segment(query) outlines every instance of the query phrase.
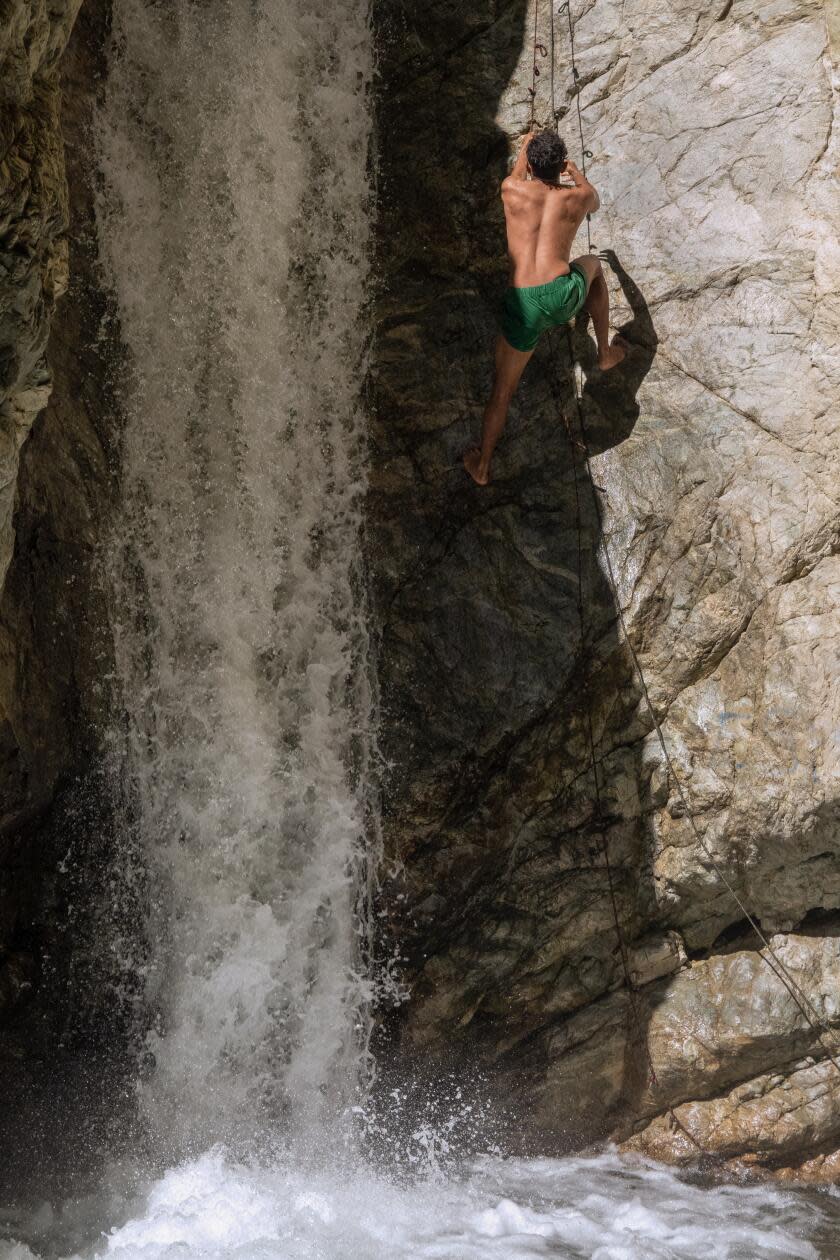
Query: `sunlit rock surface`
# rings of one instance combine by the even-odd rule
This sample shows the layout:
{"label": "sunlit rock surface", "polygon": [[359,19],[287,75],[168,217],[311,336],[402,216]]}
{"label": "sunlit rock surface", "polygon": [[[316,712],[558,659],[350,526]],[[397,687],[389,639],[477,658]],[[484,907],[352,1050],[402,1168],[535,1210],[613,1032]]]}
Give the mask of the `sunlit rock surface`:
{"label": "sunlit rock surface", "polygon": [[[604,205],[592,221],[593,243],[612,255],[614,319],[635,347],[611,379],[597,375],[586,329],[575,331],[595,491],[568,443],[562,415],[576,428],[566,337],[543,342],[528,369],[486,491],[465,480],[459,455],[479,431],[497,303],[506,280],[498,182],[528,121],[534,11],[524,4],[428,5],[378,5],[383,39],[382,195],[371,546],[380,614],[388,848],[395,864],[384,897],[413,997],[392,1016],[386,1039],[397,1059],[479,1063],[511,1092],[521,1139],[543,1149],[613,1133],[660,1157],[684,1159],[703,1151],[831,1177],[840,1136],[840,1075],[758,953],[758,940],[697,843],[666,765],[623,638],[597,538],[593,493],[600,499],[621,606],[678,774],[718,866],[787,960],[820,1013],[836,1024],[840,881],[838,758],[838,335],[840,319],[830,16],[818,2],[738,0],[699,12],[697,5],[572,3],[589,171]],[[639,990],[632,1019],[621,968],[588,759],[587,715],[591,715],[601,776],[601,807],[618,911]],[[581,161],[565,11],[555,25],[555,104],[574,159]],[[538,55],[537,118],[552,120],[550,56]],[[580,505],[585,643],[578,623],[576,496]],[[550,51],[549,5],[540,5],[538,41]],[[666,1116],[674,1104],[690,1139]]]}

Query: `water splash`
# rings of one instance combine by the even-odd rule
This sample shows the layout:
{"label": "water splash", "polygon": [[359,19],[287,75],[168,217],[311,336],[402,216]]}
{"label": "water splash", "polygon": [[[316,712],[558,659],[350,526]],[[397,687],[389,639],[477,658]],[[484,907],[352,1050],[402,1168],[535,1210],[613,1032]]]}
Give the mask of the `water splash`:
{"label": "water splash", "polygon": [[[837,1256],[837,1200],[781,1190],[776,1186],[699,1186],[645,1160],[624,1160],[614,1152],[561,1160],[477,1160],[446,1182],[420,1180],[401,1185],[360,1166],[346,1170],[302,1168],[295,1163],[269,1168],[246,1167],[219,1147],[170,1171],[150,1188],[141,1211],[128,1212],[91,1254],[121,1260],[223,1260],[379,1260],[519,1260],[550,1256],[572,1260],[814,1260]],[[21,1246],[12,1260],[33,1260],[33,1254]]]}
{"label": "water splash", "polygon": [[370,223],[367,166],[371,56],[366,4],[356,0],[255,0],[251,3],[116,0],[108,82],[97,137],[104,184],[98,210],[102,257],[128,355],[123,452],[123,514],[110,563],[120,680],[128,721],[128,760],[153,886],[147,992],[157,1018],[148,1043],[155,1063],[142,1097],[152,1128],[189,1147],[276,1127],[310,1129],[341,1109],[353,1092],[364,1055],[368,985],[359,966],[371,703],[359,550],[361,500],[365,489],[364,422],[360,401],[366,343],[364,318]]}

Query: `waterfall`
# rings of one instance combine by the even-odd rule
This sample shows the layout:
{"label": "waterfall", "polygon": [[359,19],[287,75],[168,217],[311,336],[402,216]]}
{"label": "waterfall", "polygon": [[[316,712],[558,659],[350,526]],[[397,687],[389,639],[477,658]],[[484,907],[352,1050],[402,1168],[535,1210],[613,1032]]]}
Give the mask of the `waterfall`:
{"label": "waterfall", "polygon": [[152,1128],[187,1146],[329,1121],[351,1098],[364,1062],[368,989],[361,962],[371,706],[359,539],[365,472],[364,419],[360,399],[366,348],[364,314],[370,226],[367,167],[371,46],[365,0],[115,0],[109,71],[96,133],[103,182],[98,209],[101,254],[126,350],[121,515],[109,560],[120,688],[127,717],[125,769],[132,787],[150,884],[146,993],[154,1018],[141,1103]]}

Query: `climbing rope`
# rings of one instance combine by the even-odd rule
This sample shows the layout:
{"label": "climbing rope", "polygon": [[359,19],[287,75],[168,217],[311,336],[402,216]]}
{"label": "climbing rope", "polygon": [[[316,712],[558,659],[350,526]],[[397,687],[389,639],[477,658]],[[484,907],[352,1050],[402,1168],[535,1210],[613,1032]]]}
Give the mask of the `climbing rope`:
{"label": "climbing rope", "polygon": [[[621,963],[623,984],[628,996],[631,1018],[639,1045],[644,1051],[650,1091],[659,1093],[660,1087],[645,1031],[629,959],[629,953],[624,932],[622,928],[602,801],[591,705],[587,702],[585,713],[585,724],[595,802],[594,825],[598,837],[607,880],[611,910]],[[577,444],[564,408],[562,413],[571,455],[577,530],[577,607],[582,658],[585,651],[586,629],[583,596],[583,576],[582,515],[579,491],[577,459],[575,452]],[[704,1149],[680,1120],[671,1105],[666,1105],[666,1110],[673,1128],[678,1129],[704,1158],[716,1159],[720,1158]],[[570,332],[567,325],[569,359],[574,374],[573,346]],[[584,674],[583,692],[588,697],[589,685],[588,672]],[[587,465],[586,447],[581,442]],[[575,376],[574,387],[577,398],[577,380]],[[556,356],[552,354],[552,362],[556,364]]]}
{"label": "climbing rope", "polygon": [[[575,90],[574,96],[576,107],[581,156],[581,168],[585,179],[587,174],[586,160],[594,155],[586,148],[584,139],[582,114],[580,77],[576,62],[574,38],[574,24],[571,11],[571,0],[564,0],[558,10],[558,15],[565,11],[568,21],[570,45],[570,58]],[[554,76],[552,72],[552,109],[555,125],[559,130],[559,120],[554,93]],[[587,211],[586,225],[588,252],[592,253],[591,226],[591,214]],[[555,26],[553,0],[550,0],[551,24],[551,41],[553,49],[555,40],[554,34]],[[534,0],[537,7],[539,0]]]}
{"label": "climbing rope", "polygon": [[[530,112],[529,131],[533,130],[536,119],[536,81],[540,74],[538,59],[539,55],[544,58],[548,55],[548,49],[538,41],[539,0],[535,0],[532,75],[531,86],[529,90],[530,98]],[[552,44],[552,93],[553,91],[553,77],[554,73],[553,42]]]}
{"label": "climbing rope", "polygon": [[[579,443],[593,503],[599,544],[605,560],[607,578],[619,622],[669,774],[674,783],[691,831],[717,878],[730,895],[763,946],[760,956],[788,993],[828,1059],[839,1073],[838,1046],[831,1028],[786,967],[716,859],[695,818],[668,749],[649,691],[642,666],[628,632],[605,534],[602,507],[592,472],[581,391],[574,355],[572,335],[568,324],[566,330],[573,396],[576,404],[579,441],[574,436],[564,408],[563,417],[571,454],[577,529],[578,572],[577,577],[577,605],[582,656],[585,651],[586,627],[583,598],[583,531],[576,452]],[[624,983],[637,1036],[644,1049],[651,1089],[658,1091],[659,1085],[639,1009],[625,935],[622,927],[604,817],[591,705],[587,705],[585,726],[591,766],[595,810],[594,821],[601,846]],[[586,178],[586,159],[593,155],[585,146],[581,99],[580,75],[576,64],[574,23],[570,0],[562,0],[556,15],[567,14],[571,63],[583,173]],[[552,116],[558,131],[561,113],[555,102],[555,19],[554,0],[549,0],[551,66],[550,79]],[[535,120],[536,104],[537,57],[546,55],[545,46],[538,42],[539,0],[535,0],[533,72],[531,90],[531,127]],[[665,1106],[671,1122],[703,1154],[711,1158],[721,1158],[706,1151],[678,1118],[670,1104]],[[586,216],[588,250],[592,252],[590,216]],[[588,679],[585,675],[584,692],[588,692]],[[557,363],[557,355],[552,352],[552,362]]]}

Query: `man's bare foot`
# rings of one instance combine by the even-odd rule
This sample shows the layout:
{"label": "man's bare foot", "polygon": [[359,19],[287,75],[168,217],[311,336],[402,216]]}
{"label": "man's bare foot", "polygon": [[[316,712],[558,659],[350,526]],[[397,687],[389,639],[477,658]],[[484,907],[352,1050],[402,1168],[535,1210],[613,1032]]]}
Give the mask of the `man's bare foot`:
{"label": "man's bare foot", "polygon": [[620,335],[616,335],[604,353],[598,355],[598,369],[605,372],[615,366],[625,358],[628,348],[628,344]]}
{"label": "man's bare foot", "polygon": [[478,447],[471,447],[464,453],[463,460],[465,469],[472,479],[479,485],[483,486],[488,484],[489,480],[489,472],[481,470],[481,453]]}

